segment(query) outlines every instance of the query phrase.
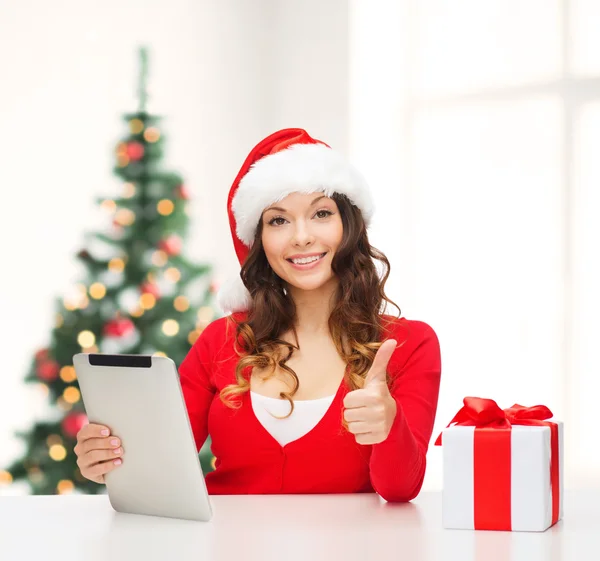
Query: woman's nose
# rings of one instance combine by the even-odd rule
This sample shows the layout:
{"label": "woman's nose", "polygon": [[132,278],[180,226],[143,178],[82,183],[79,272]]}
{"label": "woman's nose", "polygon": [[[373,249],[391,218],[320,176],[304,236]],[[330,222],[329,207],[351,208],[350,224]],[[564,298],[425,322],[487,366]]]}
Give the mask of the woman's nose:
{"label": "woman's nose", "polygon": [[301,224],[296,226],[293,235],[293,244],[305,245],[313,241],[314,237],[310,230],[307,226]]}

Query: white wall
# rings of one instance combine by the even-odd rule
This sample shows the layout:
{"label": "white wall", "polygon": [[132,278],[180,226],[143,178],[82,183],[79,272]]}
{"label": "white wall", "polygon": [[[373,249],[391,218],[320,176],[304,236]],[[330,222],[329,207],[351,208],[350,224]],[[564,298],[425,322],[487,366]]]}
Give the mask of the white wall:
{"label": "white wall", "polygon": [[[225,213],[227,192],[246,155],[258,140],[278,128],[300,126],[350,155],[369,180],[378,209],[370,241],[387,254],[393,268],[386,291],[408,317],[429,322],[442,341],[443,378],[435,434],[449,421],[467,394],[493,398],[502,406],[546,402],[566,424],[567,486],[599,485],[600,457],[594,447],[593,400],[599,391],[594,356],[598,302],[593,239],[598,239],[595,152],[599,104],[590,103],[580,114],[573,110],[580,95],[594,89],[563,81],[566,55],[557,44],[562,12],[531,2],[515,20],[516,0],[499,2],[497,12],[471,0],[459,3],[471,16],[463,19],[458,6],[434,2],[242,0],[164,2],[137,0],[90,3],[11,0],[0,4],[0,181],[4,199],[0,235],[5,240],[0,280],[0,342],[4,366],[0,402],[0,466],[23,452],[12,434],[43,413],[43,401],[21,383],[33,351],[46,344],[53,322],[52,300],[80,279],[73,255],[83,246],[82,231],[108,225],[94,203],[95,196],[116,194],[119,182],[111,176],[112,148],[125,129],[120,115],[134,109],[138,43],[151,45],[151,110],[164,115],[168,141],[167,166],[182,173],[193,196],[189,255],[214,264],[217,282],[239,271]],[[597,76],[600,62],[584,54],[594,52],[594,25],[571,30],[580,71]],[[441,449],[431,447],[424,490],[441,487]],[[595,21],[582,8],[570,23]],[[529,42],[527,29],[535,29],[539,41]],[[512,38],[509,47],[502,47],[502,37]]]}
{"label": "white wall", "polygon": [[269,101],[268,118],[266,131],[270,132],[286,127],[303,127],[313,136],[322,140],[346,153],[348,140],[348,90],[349,56],[348,4],[346,0],[336,0],[325,2],[314,0],[298,2],[287,0],[281,1],[273,0],[273,18],[272,41],[270,47],[270,88],[266,95]]}
{"label": "white wall", "polygon": [[107,229],[109,220],[95,205],[95,197],[119,193],[120,181],[111,176],[113,146],[126,129],[121,115],[137,108],[135,97],[138,65],[137,48],[141,43],[150,45],[151,111],[165,116],[167,143],[166,167],[181,172],[192,195],[192,219],[188,251],[192,258],[213,263],[217,282],[239,272],[227,222],[226,203],[229,188],[250,149],[262,138],[280,127],[299,126],[345,151],[347,134],[347,6],[343,0],[280,3],[274,0],[170,1],[133,0],[84,3],[71,0],[56,2],[10,0],[0,4],[0,183],[2,187],[4,216],[0,223],[0,238],[5,240],[1,270],[0,311],[0,342],[3,359],[3,380],[0,395],[0,467],[21,456],[25,448],[14,437],[15,429],[27,429],[35,418],[46,416],[45,401],[33,388],[22,385],[33,352],[48,343],[54,319],[53,298],[65,295],[82,276],[73,255],[82,248],[84,230]]}
{"label": "white wall", "polygon": [[[466,396],[491,397],[501,406],[546,404],[565,425],[565,486],[600,488],[600,452],[595,445],[595,404],[600,387],[596,363],[599,313],[597,253],[600,236],[597,156],[600,92],[599,36],[591,31],[600,23],[600,6],[596,3],[538,0],[525,3],[515,0],[443,2],[439,0],[407,0],[400,2],[353,0],[350,4],[351,39],[350,106],[351,154],[372,182],[381,201],[376,222],[379,230],[372,241],[389,255],[394,270],[390,290],[407,317],[425,320],[436,329],[442,347],[442,382],[434,437],[449,423]],[[424,489],[442,487],[441,448],[431,446]]]}

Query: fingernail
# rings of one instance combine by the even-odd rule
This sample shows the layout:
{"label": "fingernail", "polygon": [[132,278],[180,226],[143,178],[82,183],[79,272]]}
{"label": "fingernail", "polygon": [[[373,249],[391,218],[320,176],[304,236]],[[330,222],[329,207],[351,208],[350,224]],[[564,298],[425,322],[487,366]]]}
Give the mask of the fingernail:
{"label": "fingernail", "polygon": [[101,431],[101,434],[104,436],[108,436],[109,434],[109,430],[107,429],[105,429]]}
{"label": "fingernail", "polygon": [[122,460],[120,459],[118,459],[114,461],[114,465],[120,465],[122,462]]}
{"label": "fingernail", "polygon": [[117,446],[119,445],[119,441],[116,439],[112,439],[110,442],[111,445],[113,446]]}

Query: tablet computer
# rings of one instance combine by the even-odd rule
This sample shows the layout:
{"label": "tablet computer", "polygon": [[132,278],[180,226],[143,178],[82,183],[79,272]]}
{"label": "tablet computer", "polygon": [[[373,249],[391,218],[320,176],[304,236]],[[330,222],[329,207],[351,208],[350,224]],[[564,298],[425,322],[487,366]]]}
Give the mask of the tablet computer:
{"label": "tablet computer", "polygon": [[142,355],[78,353],[72,357],[84,405],[89,422],[105,425],[123,442],[123,463],[105,475],[105,482],[111,506],[119,512],[203,521],[212,519],[212,509],[185,404],[176,366],[172,359],[160,356]]}

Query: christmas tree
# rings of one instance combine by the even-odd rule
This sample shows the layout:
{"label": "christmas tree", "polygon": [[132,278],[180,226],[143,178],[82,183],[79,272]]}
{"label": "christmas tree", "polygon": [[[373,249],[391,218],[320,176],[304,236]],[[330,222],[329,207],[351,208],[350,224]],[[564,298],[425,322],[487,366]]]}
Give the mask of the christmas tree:
{"label": "christmas tree", "polygon": [[[217,288],[210,278],[212,269],[209,265],[192,263],[185,255],[183,244],[188,228],[188,192],[182,178],[176,173],[165,171],[161,165],[165,138],[160,125],[161,118],[146,112],[148,55],[146,48],[141,48],[137,112],[124,115],[129,131],[116,145],[114,172],[122,184],[122,193],[116,198],[99,197],[98,203],[112,215],[112,223],[105,232],[86,232],[87,245],[76,254],[87,277],[77,285],[77,297],[55,299],[55,322],[48,347],[35,351],[25,382],[38,384],[49,400],[50,418],[42,422],[36,422],[29,432],[16,432],[26,445],[25,456],[0,473],[0,485],[23,480],[29,483],[32,494],[105,493],[105,487],[85,479],[80,472],[74,450],[77,432],[88,422],[71,358],[78,353],[119,353],[169,356],[178,366],[204,328],[218,317],[214,300]],[[200,452],[200,461],[205,474],[214,469],[209,437]]]}

